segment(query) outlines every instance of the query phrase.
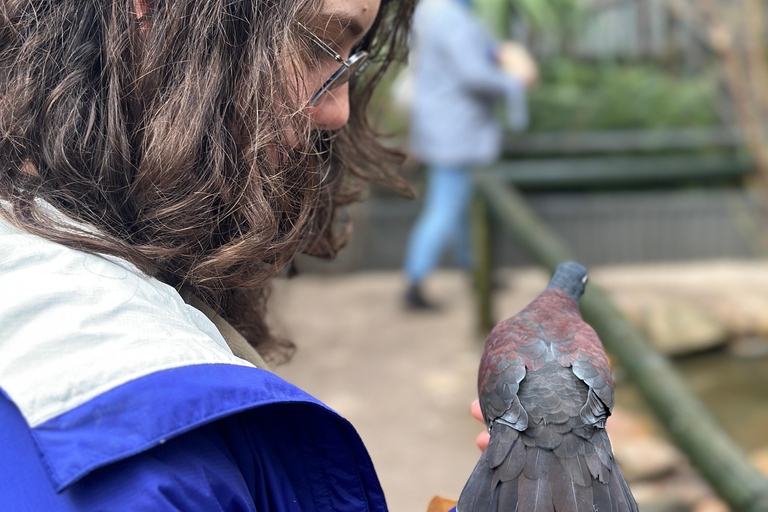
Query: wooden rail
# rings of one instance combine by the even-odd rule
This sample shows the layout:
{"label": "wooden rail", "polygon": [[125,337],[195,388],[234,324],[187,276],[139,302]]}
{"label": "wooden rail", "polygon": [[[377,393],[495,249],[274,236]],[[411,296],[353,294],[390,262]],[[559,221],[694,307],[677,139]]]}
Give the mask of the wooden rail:
{"label": "wooden rail", "polygon": [[707,185],[740,182],[755,169],[750,157],[740,154],[729,154],[699,155],[686,155],[658,156],[606,156],[582,158],[561,158],[503,161],[486,171],[524,191],[558,190],[609,189],[665,188],[692,184]]}
{"label": "wooden rail", "polygon": [[650,130],[626,130],[532,133],[511,133],[506,136],[503,146],[505,157],[529,157],[539,155],[549,156],[556,155],[583,155],[597,153],[627,153],[700,150],[704,148],[739,149],[745,147],[745,140],[739,128],[718,127],[714,128],[672,129]]}
{"label": "wooden rail", "polygon": [[[597,331],[606,348],[617,358],[678,447],[687,454],[692,463],[735,512],[768,512],[768,482],[749,463],[745,454],[723,429],[666,358],[653,349],[645,337],[626,320],[605,292],[591,282],[581,302],[581,309],[585,318]],[[573,259],[571,251],[532,211],[521,194],[498,177],[490,174],[479,174],[476,179],[478,198],[475,212],[480,215],[493,214],[540,263],[552,272],[560,262]],[[477,290],[490,294],[490,269],[478,270],[477,279],[487,281],[479,285]],[[477,237],[477,243],[490,243],[491,236]],[[478,262],[480,266],[491,264],[487,257]],[[493,317],[489,308],[485,313],[488,323]],[[491,250],[487,246],[479,251],[487,256]],[[490,296],[483,299],[490,306]]]}

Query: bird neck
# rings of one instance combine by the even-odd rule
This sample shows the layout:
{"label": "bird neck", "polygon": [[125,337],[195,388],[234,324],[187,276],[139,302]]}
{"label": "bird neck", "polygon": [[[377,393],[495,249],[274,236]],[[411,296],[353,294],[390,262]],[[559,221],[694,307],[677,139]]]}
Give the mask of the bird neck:
{"label": "bird neck", "polygon": [[569,294],[562,290],[554,288],[550,288],[541,293],[530,305],[526,307],[524,311],[530,309],[537,309],[544,308],[545,310],[566,312],[573,313],[578,313],[578,303]]}

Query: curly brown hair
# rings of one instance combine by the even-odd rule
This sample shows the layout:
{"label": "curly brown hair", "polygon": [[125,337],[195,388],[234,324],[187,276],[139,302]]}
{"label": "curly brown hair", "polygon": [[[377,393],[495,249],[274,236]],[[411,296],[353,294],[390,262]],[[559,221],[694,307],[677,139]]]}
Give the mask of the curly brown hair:
{"label": "curly brown hair", "polygon": [[[374,65],[350,85],[350,121],[335,133],[313,130],[295,101],[305,37],[295,23],[309,18],[319,9],[315,0],[154,0],[148,17],[137,19],[133,0],[0,0],[0,196],[8,205],[0,214],[21,229],[80,250],[120,256],[173,287],[189,289],[228,320],[271,361],[289,358],[293,345],[270,334],[264,319],[268,282],[300,252],[329,259],[345,244],[347,237],[333,228],[336,208],[359,199],[369,181],[379,181],[406,192],[407,184],[392,170],[401,155],[380,145],[365,113],[373,89],[391,62],[403,57],[414,0],[383,0],[376,21],[359,46],[369,51]],[[88,228],[78,229],[51,215],[40,199]],[[286,127],[302,138],[299,146],[286,140]]]}

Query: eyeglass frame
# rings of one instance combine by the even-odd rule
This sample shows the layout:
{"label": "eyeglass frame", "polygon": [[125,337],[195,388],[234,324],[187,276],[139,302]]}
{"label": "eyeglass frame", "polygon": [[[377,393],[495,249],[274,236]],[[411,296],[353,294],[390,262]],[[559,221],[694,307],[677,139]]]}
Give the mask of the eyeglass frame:
{"label": "eyeglass frame", "polygon": [[[297,21],[297,25],[309,36],[312,41],[337,61],[341,66],[333,73],[329,77],[312,97],[309,102],[309,106],[314,106],[324,93],[342,86],[352,78],[357,76],[365,70],[370,63],[368,60],[369,52],[362,50],[350,56],[346,61],[333,49],[312,31],[301,23]],[[349,70],[353,70],[345,78],[341,79],[344,72]],[[352,66],[358,66],[354,69]]]}

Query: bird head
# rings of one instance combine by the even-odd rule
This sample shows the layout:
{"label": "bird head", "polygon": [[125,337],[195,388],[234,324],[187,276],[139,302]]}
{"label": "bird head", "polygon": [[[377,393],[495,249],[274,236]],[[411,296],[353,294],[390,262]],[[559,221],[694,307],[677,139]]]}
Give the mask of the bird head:
{"label": "bird head", "polygon": [[578,302],[584,292],[586,284],[588,280],[588,274],[586,268],[580,264],[575,262],[570,261],[559,264],[547,288],[548,289],[558,289],[563,291],[570,296],[577,302]]}

